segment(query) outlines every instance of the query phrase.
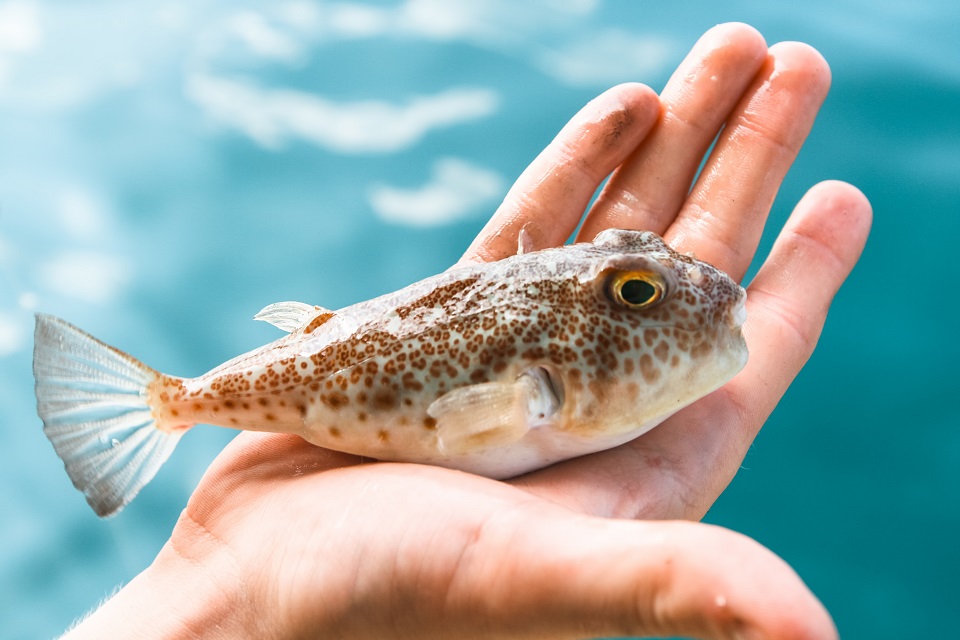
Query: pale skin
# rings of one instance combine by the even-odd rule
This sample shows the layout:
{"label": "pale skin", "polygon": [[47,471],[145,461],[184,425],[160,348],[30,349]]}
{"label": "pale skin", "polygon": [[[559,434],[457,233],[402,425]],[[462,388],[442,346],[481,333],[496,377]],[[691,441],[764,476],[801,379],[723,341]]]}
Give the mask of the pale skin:
{"label": "pale skin", "polygon": [[[816,184],[797,205],[749,288],[748,366],[727,385],[631,443],[504,482],[421,465],[362,463],[357,457],[316,448],[291,435],[241,433],[211,465],[155,562],[70,633],[69,638],[524,638],[575,639],[601,636],[682,635],[709,638],[835,638],[837,633],[828,613],[788,565],[755,542],[729,530],[697,523],[732,479],[757,433],[814,348],[833,297],[859,258],[871,224],[871,205],[856,188],[838,181]],[[776,192],[810,129],[831,82],[828,66],[817,52],[803,43],[766,44],[758,32],[742,24],[718,25],[702,37],[659,95],[638,83],[613,87],[583,108],[521,176],[462,260],[487,262],[515,253],[521,227],[532,250],[562,244],[583,217],[582,240],[610,227],[654,230],[680,251],[692,251],[740,280],[752,259]],[[697,167],[720,128],[724,127],[701,175],[691,187]],[[612,171],[613,177],[584,219],[584,210],[597,186]]]}

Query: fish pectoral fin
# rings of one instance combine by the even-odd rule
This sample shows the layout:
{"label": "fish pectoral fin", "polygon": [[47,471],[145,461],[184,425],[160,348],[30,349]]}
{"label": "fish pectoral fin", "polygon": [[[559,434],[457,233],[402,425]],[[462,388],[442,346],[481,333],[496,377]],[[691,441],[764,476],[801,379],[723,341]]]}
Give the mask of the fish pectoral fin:
{"label": "fish pectoral fin", "polygon": [[459,388],[449,392],[439,398],[428,407],[427,414],[437,420],[436,428],[439,448],[442,453],[454,455],[466,453],[474,448],[506,444],[520,440],[530,428],[526,416],[526,407],[529,384],[519,380],[513,383],[482,383]]}
{"label": "fish pectoral fin", "polygon": [[253,319],[267,322],[286,332],[292,332],[312,324],[314,320],[324,316],[328,319],[334,316],[334,312],[322,307],[294,301],[285,301],[268,305],[255,315]]}

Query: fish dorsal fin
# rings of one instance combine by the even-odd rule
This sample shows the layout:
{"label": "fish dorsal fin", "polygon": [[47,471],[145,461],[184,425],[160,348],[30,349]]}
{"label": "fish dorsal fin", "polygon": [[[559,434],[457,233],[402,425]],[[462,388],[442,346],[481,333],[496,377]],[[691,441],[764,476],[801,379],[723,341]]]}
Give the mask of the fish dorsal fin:
{"label": "fish dorsal fin", "polygon": [[286,332],[293,332],[302,328],[308,333],[327,320],[335,316],[334,312],[322,307],[294,301],[287,301],[270,304],[254,316],[254,319],[267,322]]}
{"label": "fish dorsal fin", "polygon": [[452,390],[439,398],[428,407],[427,414],[437,420],[436,427],[439,447],[442,453],[454,455],[466,453],[475,448],[507,444],[520,440],[530,429],[548,424],[563,404],[563,394],[551,380],[548,372],[540,367],[533,367],[511,382],[490,382],[471,385]]}
{"label": "fish dorsal fin", "polygon": [[518,242],[517,255],[523,255],[533,251],[533,241],[528,230],[530,223],[525,223],[518,232]]}

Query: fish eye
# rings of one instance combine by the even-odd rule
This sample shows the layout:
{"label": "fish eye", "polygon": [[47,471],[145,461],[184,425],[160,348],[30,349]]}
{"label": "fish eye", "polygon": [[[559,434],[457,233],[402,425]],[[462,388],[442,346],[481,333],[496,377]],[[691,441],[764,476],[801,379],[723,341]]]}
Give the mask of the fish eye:
{"label": "fish eye", "polygon": [[608,285],[608,296],[616,303],[631,309],[645,309],[658,302],[663,298],[665,289],[663,279],[656,273],[644,271],[616,272],[610,279]]}

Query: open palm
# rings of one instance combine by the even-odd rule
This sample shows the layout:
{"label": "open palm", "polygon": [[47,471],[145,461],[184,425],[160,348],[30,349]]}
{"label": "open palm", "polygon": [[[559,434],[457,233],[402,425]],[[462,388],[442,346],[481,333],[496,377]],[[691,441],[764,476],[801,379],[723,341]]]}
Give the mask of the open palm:
{"label": "open palm", "polygon": [[[504,483],[449,470],[409,464],[376,463],[314,447],[293,436],[242,433],[209,468],[157,562],[89,621],[88,632],[111,612],[136,611],[173,635],[354,638],[582,638],[595,636],[681,634],[717,638],[750,631],[764,637],[833,637],[829,616],[788,566],[759,545],[733,532],[697,523],[731,480],[761,426],[814,348],[832,298],[860,255],[870,225],[870,205],[854,187],[833,181],[815,186],[796,208],[748,290],[748,365],[734,380],[640,438],[615,449],[562,463]],[[705,34],[659,96],[643,85],[621,85],[606,92],[580,111],[523,174],[463,260],[492,261],[516,252],[521,227],[533,250],[562,244],[580,224],[579,240],[611,227],[654,230],[678,251],[690,251],[741,280],[754,255],[776,191],[803,142],[829,86],[829,70],[817,52],[796,42],[767,47],[760,35],[745,25],[722,25]],[[599,184],[613,174],[585,218],[583,213]],[[147,614],[160,592],[165,610]]]}

